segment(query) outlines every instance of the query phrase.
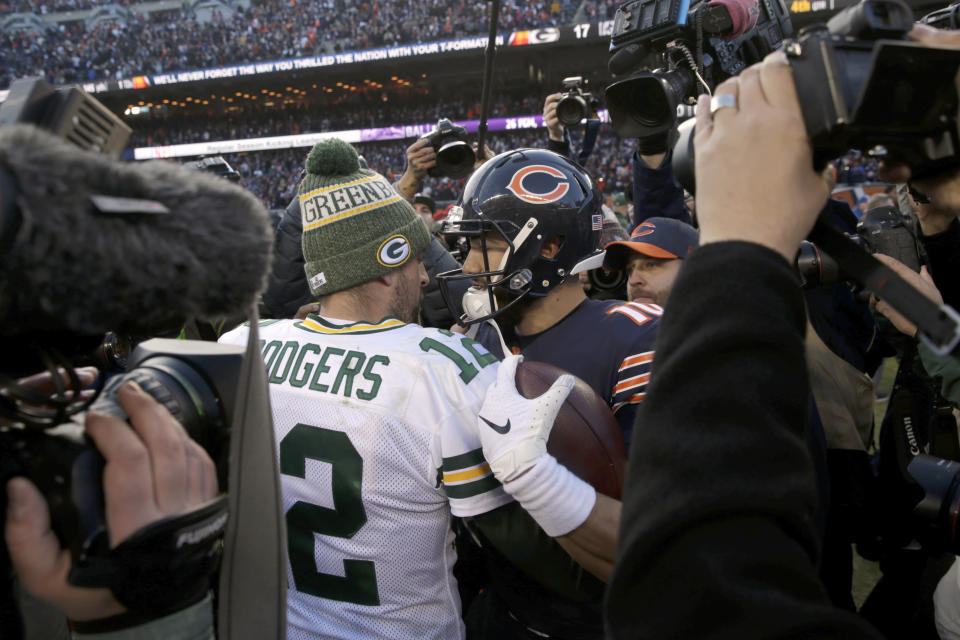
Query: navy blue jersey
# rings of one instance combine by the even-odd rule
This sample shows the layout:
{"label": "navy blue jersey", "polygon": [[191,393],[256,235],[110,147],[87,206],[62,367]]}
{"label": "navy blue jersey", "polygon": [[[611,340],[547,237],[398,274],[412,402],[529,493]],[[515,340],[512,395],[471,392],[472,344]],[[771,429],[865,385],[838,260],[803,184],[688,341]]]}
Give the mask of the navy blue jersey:
{"label": "navy blue jersey", "polygon": [[[527,360],[543,362],[559,367],[581,378],[608,402],[620,425],[625,443],[629,446],[637,406],[644,397],[654,355],[654,343],[663,309],[656,305],[612,300],[603,301],[587,299],[559,322],[541,333],[515,337],[514,352],[522,353]],[[479,327],[476,339],[490,351],[502,357],[502,349],[494,329],[486,323]]]}

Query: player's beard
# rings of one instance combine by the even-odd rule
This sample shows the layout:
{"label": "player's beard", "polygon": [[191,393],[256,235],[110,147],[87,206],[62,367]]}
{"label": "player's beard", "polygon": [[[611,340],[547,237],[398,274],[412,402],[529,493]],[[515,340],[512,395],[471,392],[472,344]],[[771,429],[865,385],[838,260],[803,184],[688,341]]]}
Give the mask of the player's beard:
{"label": "player's beard", "polygon": [[421,302],[423,293],[418,280],[414,281],[405,277],[400,279],[395,290],[395,294],[390,306],[390,314],[395,317],[406,323],[419,323]]}

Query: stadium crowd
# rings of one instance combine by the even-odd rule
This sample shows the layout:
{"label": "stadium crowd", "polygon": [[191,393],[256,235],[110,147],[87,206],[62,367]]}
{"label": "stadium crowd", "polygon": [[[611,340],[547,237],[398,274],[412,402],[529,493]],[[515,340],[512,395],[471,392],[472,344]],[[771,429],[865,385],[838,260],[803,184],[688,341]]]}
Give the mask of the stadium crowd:
{"label": "stadium crowd", "polygon": [[[241,176],[241,183],[263,201],[269,210],[286,207],[296,192],[307,149],[297,148],[284,150],[225,155],[225,159]],[[586,164],[589,173],[601,183],[605,192],[628,192],[631,179],[629,159],[632,141],[623,141],[608,127],[604,127]],[[400,140],[393,142],[357,144],[357,148],[371,168],[392,181],[398,179],[405,169],[405,151],[411,140]],[[496,153],[514,148],[544,146],[545,132],[540,129],[520,132],[490,132],[486,143]],[[446,203],[457,199],[464,181],[447,178],[427,179],[423,190],[438,202]],[[579,150],[579,137],[573,133],[574,148]]]}
{"label": "stadium crowd", "polygon": [[11,0],[3,0],[0,4],[0,15],[11,13],[31,13],[39,15],[45,15],[66,12],[90,10],[97,6],[112,4],[118,4],[122,6],[129,6],[134,3],[132,0]]}
{"label": "stadium crowd", "polygon": [[[365,92],[359,92],[357,99],[331,104],[322,104],[306,99],[284,104],[279,98],[267,106],[264,100],[240,103],[225,114],[218,108],[207,111],[196,107],[184,114],[172,109],[157,109],[125,120],[134,129],[128,146],[137,147],[287,135],[336,130],[430,123],[444,117],[453,120],[466,120],[479,118],[479,94],[442,97],[430,95],[414,95],[400,91],[392,91],[387,101],[381,100],[381,93],[377,90],[368,99]],[[497,96],[490,102],[490,117],[525,115],[537,113],[540,107],[537,98],[528,96]]]}
{"label": "stadium crowd", "polygon": [[[0,34],[0,47],[7,53],[0,64],[0,88],[4,88],[15,78],[40,74],[56,84],[125,78],[141,75],[221,66],[446,39],[483,34],[486,28],[488,4],[444,1],[410,3],[397,0],[379,0],[354,3],[341,0],[286,2],[279,0],[264,0],[236,10],[230,17],[218,12],[210,22],[198,22],[187,10],[144,15],[133,11],[122,21],[100,23],[88,28],[81,22],[53,25],[44,33],[17,32]],[[562,25],[570,21],[579,3],[568,0],[505,0],[501,5],[500,30]]]}

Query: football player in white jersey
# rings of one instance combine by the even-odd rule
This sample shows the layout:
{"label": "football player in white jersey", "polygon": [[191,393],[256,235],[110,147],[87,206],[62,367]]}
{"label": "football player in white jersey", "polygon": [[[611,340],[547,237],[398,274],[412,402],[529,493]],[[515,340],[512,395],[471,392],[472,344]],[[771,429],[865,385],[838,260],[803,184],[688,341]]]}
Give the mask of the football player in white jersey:
{"label": "football player in white jersey", "polygon": [[[573,381],[562,379],[538,401],[523,400],[513,385],[516,358],[503,367],[484,347],[461,335],[417,326],[421,288],[428,280],[419,257],[431,238],[411,206],[379,174],[359,167],[354,148],[336,139],[316,144],[307,161],[307,174],[299,188],[306,274],[321,310],[303,320],[262,321],[260,328],[261,346],[271,388],[271,404],[279,457],[289,553],[288,640],[319,638],[463,638],[460,603],[452,568],[455,558],[449,518],[484,514],[517,499],[551,535],[560,536],[579,528],[586,544],[591,538],[586,523],[596,500],[596,492],[545,454],[547,432]],[[221,342],[245,344],[249,328],[243,326],[221,337]],[[504,490],[497,477],[515,482],[513,496]],[[478,415],[486,412],[486,426],[478,428]]]}

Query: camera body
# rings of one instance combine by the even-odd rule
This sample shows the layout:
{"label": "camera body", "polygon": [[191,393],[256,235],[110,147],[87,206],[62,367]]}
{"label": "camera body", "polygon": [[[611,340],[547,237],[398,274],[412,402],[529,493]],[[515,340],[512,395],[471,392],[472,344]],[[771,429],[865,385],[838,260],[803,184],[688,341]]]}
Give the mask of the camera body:
{"label": "camera body", "polygon": [[782,0],[757,0],[756,25],[737,36],[734,30],[734,22],[728,9],[720,4],[711,5],[705,0],[631,0],[617,8],[610,45],[610,70],[614,75],[633,74],[608,86],[604,95],[612,123],[620,137],[645,138],[663,135],[665,144],[680,120],[692,117],[696,96],[727,78],[735,75],[779,47],[792,30],[787,9]]}
{"label": "camera body", "polygon": [[908,164],[914,177],[931,175],[960,164],[960,143],[956,126],[957,96],[953,80],[960,63],[960,50],[927,47],[907,40],[906,35],[913,26],[913,12],[900,0],[865,0],[837,14],[824,26],[805,31],[798,39],[785,47],[792,70],[808,135],[813,146],[815,168],[821,168],[853,147],[865,150],[871,155],[890,158]]}
{"label": "camera body", "polygon": [[475,153],[467,141],[467,132],[465,127],[455,124],[445,117],[439,120],[436,128],[423,136],[429,143],[437,155],[436,165],[428,170],[428,174],[432,177],[448,177],[457,179],[465,177],[472,171],[475,160]]}
{"label": "camera body", "polygon": [[599,107],[599,101],[589,92],[584,90],[586,83],[580,75],[563,79],[562,84],[563,94],[557,103],[557,117],[564,126],[569,127],[577,125],[585,118],[589,117],[591,113],[595,113]]}
{"label": "camera body", "polygon": [[[67,422],[52,429],[44,430],[28,427],[0,427],[0,482],[18,475],[27,476],[41,491],[49,504],[53,528],[71,554],[70,582],[78,586],[107,586],[99,560],[110,555],[110,545],[106,525],[105,503],[101,484],[104,462],[103,457],[84,434],[82,424]],[[237,404],[237,392],[244,348],[201,341],[153,339],[138,344],[130,359],[127,372],[110,379],[90,410],[127,419],[116,398],[116,391],[126,380],[134,380],[181,422],[190,437],[204,447],[216,465],[219,485],[225,488],[230,427]]]}
{"label": "camera body", "polygon": [[212,156],[189,162],[183,164],[184,167],[196,170],[207,171],[235,183],[239,182],[241,178],[240,174],[221,156]]}
{"label": "camera body", "polygon": [[[878,253],[892,257],[919,273],[923,262],[920,246],[914,234],[907,226],[903,216],[895,207],[877,207],[866,212],[857,225],[857,235],[850,238],[872,254]],[[823,252],[812,242],[803,241],[794,262],[803,287],[808,289],[849,279],[835,260]]]}

